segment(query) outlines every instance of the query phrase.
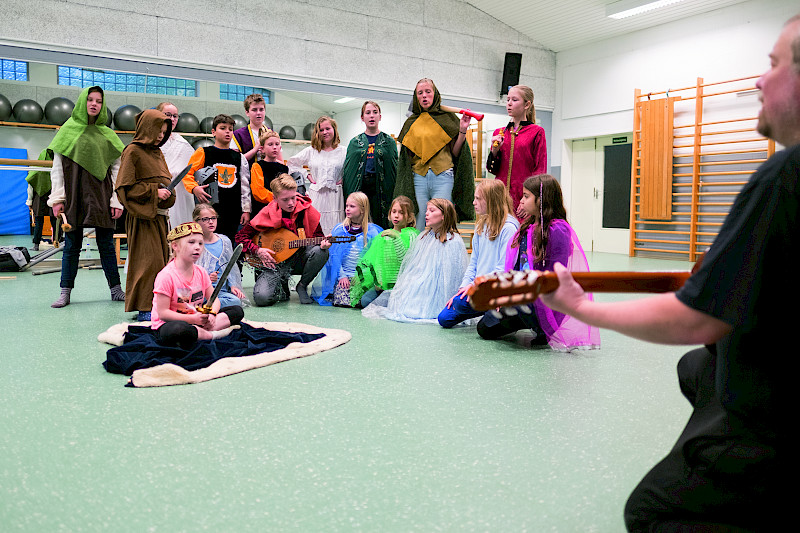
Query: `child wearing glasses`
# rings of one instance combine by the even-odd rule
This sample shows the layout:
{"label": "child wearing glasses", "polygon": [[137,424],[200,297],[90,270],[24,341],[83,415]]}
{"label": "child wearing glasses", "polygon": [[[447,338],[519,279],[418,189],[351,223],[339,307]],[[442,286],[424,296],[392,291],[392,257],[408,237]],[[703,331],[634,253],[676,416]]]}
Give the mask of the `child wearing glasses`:
{"label": "child wearing glasses", "polygon": [[[215,288],[220,275],[226,267],[232,257],[233,251],[232,243],[227,236],[215,233],[217,227],[218,215],[216,211],[210,204],[202,203],[195,206],[192,215],[193,221],[198,223],[202,229],[204,247],[201,255],[196,261],[196,265],[203,269],[209,274],[213,286]],[[233,306],[243,306],[246,297],[242,289],[242,282],[241,273],[238,265],[234,265],[218,297],[222,308]]]}

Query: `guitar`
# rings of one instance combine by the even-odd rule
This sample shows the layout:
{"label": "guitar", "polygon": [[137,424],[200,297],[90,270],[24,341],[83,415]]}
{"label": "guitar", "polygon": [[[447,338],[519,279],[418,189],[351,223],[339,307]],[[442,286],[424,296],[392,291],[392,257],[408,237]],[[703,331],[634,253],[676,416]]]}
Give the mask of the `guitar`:
{"label": "guitar", "polygon": [[[307,246],[320,244],[323,240],[327,240],[332,244],[337,243],[352,242],[356,240],[357,236],[335,236],[302,238],[293,232],[284,228],[272,229],[265,230],[255,235],[252,240],[255,244],[261,248],[267,248],[273,251],[273,257],[276,263],[280,263],[286,260],[296,253],[298,249]],[[260,258],[252,255],[246,259],[249,265],[256,267],[263,268],[264,266]]]}
{"label": "guitar", "polygon": [[[472,306],[476,311],[486,311],[500,307],[516,306],[534,302],[542,294],[555,291],[560,286],[556,273],[549,271],[513,271],[476,277],[474,283],[467,292]],[[636,293],[640,292],[653,293],[671,292],[679,289],[696,269],[696,264],[693,271],[657,272],[571,272],[572,277],[587,292]]]}

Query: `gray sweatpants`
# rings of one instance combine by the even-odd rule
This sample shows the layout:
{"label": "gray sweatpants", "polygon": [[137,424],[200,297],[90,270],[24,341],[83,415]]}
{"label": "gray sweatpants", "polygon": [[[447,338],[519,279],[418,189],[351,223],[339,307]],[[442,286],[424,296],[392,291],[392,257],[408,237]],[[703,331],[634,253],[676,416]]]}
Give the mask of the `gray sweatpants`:
{"label": "gray sweatpants", "polygon": [[319,245],[300,248],[293,256],[281,263],[275,268],[268,268],[260,269],[260,273],[255,283],[254,290],[254,302],[256,306],[270,306],[280,301],[282,296],[288,297],[288,293],[284,294],[284,286],[291,275],[301,275],[299,284],[306,286],[310,284],[328,260],[329,254],[328,250],[322,250]]}

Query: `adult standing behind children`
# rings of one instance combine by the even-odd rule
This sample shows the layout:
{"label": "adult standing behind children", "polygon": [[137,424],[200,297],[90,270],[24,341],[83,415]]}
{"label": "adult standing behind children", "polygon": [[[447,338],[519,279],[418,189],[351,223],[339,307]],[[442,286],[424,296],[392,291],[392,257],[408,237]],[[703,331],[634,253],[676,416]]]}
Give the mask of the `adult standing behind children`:
{"label": "adult standing behind children", "polygon": [[71,116],[59,130],[48,147],[54,154],[51,176],[52,188],[48,203],[57,217],[63,212],[72,228],[65,233],[59,298],[50,306],[58,308],[68,305],[78,268],[84,227],[94,227],[102,267],[114,301],[124,301],[125,294],[121,287],[113,238],[116,220],[122,215],[123,209],[114,191],[119,165],[119,157],[125,147],[116,134],[105,125],[107,118],[107,109],[102,88],[94,86],[83,90],[78,97]]}
{"label": "adult standing behind children", "polygon": [[[161,102],[155,108],[164,113],[171,122],[171,133],[166,141],[161,147],[171,178],[175,178],[187,165],[195,149],[182,136],[174,131],[179,118],[178,108],[172,102]],[[195,203],[194,198],[183,186],[174,188],[175,196],[175,203],[169,210],[170,227],[175,227],[182,223],[191,221]]]}
{"label": "adult standing behind children", "polygon": [[[264,266],[257,279],[254,288],[254,303],[258,306],[270,306],[289,299],[288,288],[288,281],[291,275],[299,274],[301,277],[296,289],[301,304],[310,304],[314,302],[308,293],[307,288],[328,260],[330,244],[324,237],[320,223],[320,214],[313,206],[309,197],[298,194],[296,181],[289,174],[282,174],[272,181],[271,188],[275,199],[252,218],[250,223],[246,224],[236,236],[235,242],[243,245],[243,251],[258,256]],[[320,238],[320,243],[300,247],[293,255],[282,262],[276,263],[272,250],[258,247],[252,239],[261,231],[285,229],[297,234],[302,230],[306,237]]]}
{"label": "adult standing behind children", "polygon": [[[264,133],[271,130],[264,124],[266,113],[266,104],[262,94],[255,93],[246,97],[243,103],[249,122],[247,126],[238,129],[233,132],[233,141],[230,147],[235,149],[244,155],[251,170],[258,158],[258,154],[263,143],[259,142],[260,136]],[[255,209],[252,213],[258,213]]]}
{"label": "adult standing behind children", "polygon": [[398,157],[396,141],[390,136],[378,129],[381,118],[381,109],[377,102],[367,101],[362,105],[361,118],[365,125],[365,132],[358,135],[351,140],[347,148],[343,172],[343,192],[345,199],[358,190],[365,193],[369,200],[372,221],[381,226],[386,226],[394,194]]}
{"label": "adult standing behind children", "polygon": [[161,111],[150,109],[136,115],[136,132],[133,140],[123,151],[116,190],[120,200],[127,211],[126,230],[129,252],[126,285],[125,312],[138,311],[137,321],[149,320],[153,302],[153,287],[157,275],[166,265],[169,259],[169,246],[167,241],[169,208],[175,203],[175,194],[166,188],[170,182],[170,173],[160,148],[170,136],[172,121]]}
{"label": "adult standing behind children", "polygon": [[417,229],[421,231],[425,228],[425,217],[421,210],[431,198],[441,198],[453,202],[459,220],[472,220],[474,216],[473,200],[475,175],[470,148],[463,149],[470,117],[463,115],[460,120],[455,114],[441,110],[441,95],[431,79],[423,78],[416,85],[412,102],[412,114],[405,122],[398,137],[402,145],[399,157],[396,186],[394,196],[404,195],[415,199],[417,214]]}
{"label": "adult standing behind children", "polygon": [[308,166],[307,178],[311,183],[308,190],[308,195],[311,199],[314,206],[320,213],[322,230],[328,236],[331,231],[344,217],[344,203],[342,189],[343,169],[346,152],[341,145],[336,121],[329,117],[323,116],[316,121],[312,135],[311,146],[304,149],[288,160],[289,172],[306,172],[303,167]]}
{"label": "adult standing behind children", "polygon": [[[46,204],[49,198],[51,187],[50,171],[30,171],[26,179],[28,183],[28,196],[26,204],[29,208],[34,220],[33,250],[38,252],[42,236],[45,216],[49,216],[53,235],[53,244],[55,245],[56,218],[53,216],[52,209]],[[48,160],[52,161],[53,155],[52,150],[46,149],[39,154],[38,160]]]}
{"label": "adult standing behind children", "polygon": [[508,187],[513,203],[515,213],[521,221],[527,216],[519,206],[523,193],[523,183],[528,177],[547,173],[547,153],[545,132],[543,128],[535,124],[535,108],[533,103],[534,95],[531,87],[516,85],[509,90],[506,108],[511,120],[505,128],[498,128],[494,132],[490,154],[487,159],[486,168]]}
{"label": "adult standing behind children", "polygon": [[[215,117],[212,124],[213,145],[197,149],[190,159],[191,169],[183,180],[186,190],[192,193],[199,203],[210,203],[219,215],[217,232],[225,235],[233,241],[240,225],[244,225],[250,220],[251,206],[250,179],[249,167],[244,155],[229,147],[235,122],[229,115],[221,114]],[[199,170],[213,166],[218,194],[218,198],[214,202],[207,191],[209,184],[199,185],[194,176]]]}
{"label": "adult standing behind children", "polygon": [[643,299],[612,303],[588,301],[565,269],[556,264],[560,287],[555,293],[542,297],[547,305],[590,324],[612,329],[649,342],[706,345],[684,355],[677,365],[680,389],[694,410],[672,450],[642,480],[629,497],[624,513],[629,531],[784,531],[793,511],[785,504],[794,498],[782,483],[793,470],[789,448],[797,358],[791,355],[792,333],[797,327],[797,311],[792,307],[791,286],[797,264],[786,256],[800,246],[800,14],[788,20],[770,54],[770,67],[756,82],[762,104],[758,117],[758,132],[786,147],[760,166],[740,192],[700,267],[679,291]]}

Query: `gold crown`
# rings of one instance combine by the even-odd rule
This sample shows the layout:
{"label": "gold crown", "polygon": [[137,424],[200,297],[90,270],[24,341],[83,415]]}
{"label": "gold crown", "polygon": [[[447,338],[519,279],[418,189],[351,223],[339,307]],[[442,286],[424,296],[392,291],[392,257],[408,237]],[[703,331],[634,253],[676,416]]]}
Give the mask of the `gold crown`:
{"label": "gold crown", "polygon": [[202,234],[203,232],[201,226],[195,222],[187,222],[178,225],[169,232],[167,236],[168,243],[189,235],[193,233]]}

